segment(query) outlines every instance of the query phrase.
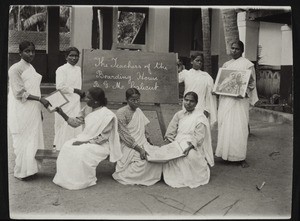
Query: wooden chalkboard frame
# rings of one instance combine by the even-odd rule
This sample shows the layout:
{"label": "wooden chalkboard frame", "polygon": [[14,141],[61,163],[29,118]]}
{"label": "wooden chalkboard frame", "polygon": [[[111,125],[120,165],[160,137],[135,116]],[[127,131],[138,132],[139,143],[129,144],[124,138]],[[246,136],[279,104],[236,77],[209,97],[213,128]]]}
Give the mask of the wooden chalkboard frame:
{"label": "wooden chalkboard frame", "polygon": [[174,104],[179,103],[179,92],[177,68],[177,53],[160,53],[136,51],[115,50],[83,49],[82,54],[82,61],[83,83],[82,89],[85,90],[93,86],[95,87],[99,86],[105,90],[108,100],[114,102],[123,102],[125,98],[125,92],[128,88],[133,87],[137,88],[141,93],[143,97],[142,100],[147,103],[167,103]]}
{"label": "wooden chalkboard frame", "polygon": [[[161,108],[160,103],[171,103],[178,104],[179,102],[179,89],[177,69],[177,62],[178,54],[176,53],[151,53],[156,57],[163,56],[168,54],[172,54],[171,57],[173,56],[174,61],[173,66],[174,78],[173,80],[174,88],[171,89],[167,91],[168,95],[170,96],[170,95],[176,98],[177,99],[172,100],[168,99],[166,102],[162,102],[154,100],[151,102],[142,102],[140,106],[141,109],[145,111],[154,111],[156,112],[161,131],[162,135],[163,138],[164,136],[166,131],[166,127],[163,116]],[[124,90],[120,99],[111,101],[110,100],[108,96],[108,101],[107,107],[111,109],[118,109],[122,107],[127,103],[125,102],[124,104],[125,96],[125,90]],[[109,53],[116,53],[131,54],[136,53],[136,55],[140,55],[142,56],[146,54],[152,54],[148,52],[133,51],[113,50],[97,50],[98,53],[104,52]],[[82,54],[83,54],[82,65],[83,74],[83,78],[84,80],[84,75],[87,74],[86,58],[85,54],[96,50],[90,49],[83,49]],[[140,91],[142,95],[142,100],[144,100],[143,97],[150,96],[144,91]],[[87,89],[89,87],[83,87],[83,89]],[[105,91],[106,92],[106,88],[103,88]],[[84,81],[83,79],[83,83],[84,85]]]}

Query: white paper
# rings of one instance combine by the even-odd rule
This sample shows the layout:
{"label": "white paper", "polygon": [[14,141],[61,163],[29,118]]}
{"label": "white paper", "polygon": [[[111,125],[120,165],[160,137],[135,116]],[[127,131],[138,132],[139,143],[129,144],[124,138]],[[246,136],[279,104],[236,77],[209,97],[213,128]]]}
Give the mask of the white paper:
{"label": "white paper", "polygon": [[68,103],[68,101],[64,95],[63,97],[63,94],[58,90],[55,91],[48,96],[44,98],[47,100],[51,103],[52,106],[49,105],[47,109],[51,112],[53,112],[56,107],[60,107],[67,103]]}
{"label": "white paper", "polygon": [[163,163],[168,161],[174,159],[184,156],[183,154],[184,148],[185,150],[188,145],[186,144],[188,143],[180,145],[179,144],[177,141],[173,141],[172,143],[165,145],[161,146],[161,147],[154,150],[145,150],[148,152],[149,156],[147,156],[148,161],[151,162]]}

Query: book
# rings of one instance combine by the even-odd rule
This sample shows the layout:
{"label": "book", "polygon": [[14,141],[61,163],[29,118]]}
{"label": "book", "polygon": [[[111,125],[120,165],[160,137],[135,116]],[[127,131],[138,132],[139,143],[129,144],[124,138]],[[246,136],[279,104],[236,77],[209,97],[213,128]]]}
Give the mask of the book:
{"label": "book", "polygon": [[187,142],[180,142],[174,141],[170,143],[162,146],[159,148],[154,149],[156,150],[145,150],[147,151],[149,155],[148,154],[147,158],[149,162],[158,163],[165,163],[171,160],[186,156],[183,153],[185,149],[189,146]]}
{"label": "book", "polygon": [[62,93],[60,90],[56,90],[48,95],[49,96],[43,97],[50,102],[52,106],[49,105],[47,109],[50,113],[55,111],[55,108],[60,107],[61,107],[67,103],[69,102],[67,98]]}

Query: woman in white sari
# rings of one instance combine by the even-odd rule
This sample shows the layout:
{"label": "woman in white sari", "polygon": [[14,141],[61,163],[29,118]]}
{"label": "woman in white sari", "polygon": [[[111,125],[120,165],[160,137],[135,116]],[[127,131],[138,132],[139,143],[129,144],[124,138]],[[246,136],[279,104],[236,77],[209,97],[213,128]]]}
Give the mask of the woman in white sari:
{"label": "woman in white sari", "polygon": [[40,85],[42,77],[41,75],[37,73],[33,66],[30,64],[33,60],[35,56],[35,45],[31,42],[25,41],[19,44],[19,51],[21,59],[20,61],[11,66],[8,72],[9,76],[8,110],[8,125],[10,133],[12,137],[14,152],[16,156],[14,171],[14,176],[19,179],[23,179],[32,176],[38,172],[38,164],[35,158],[35,156],[37,149],[44,149],[44,145],[41,110],[41,104],[47,108],[50,103],[46,99],[41,98]]}
{"label": "woman in white sari", "polygon": [[238,98],[220,95],[219,99],[218,116],[218,141],[215,155],[218,157],[222,157],[223,160],[236,162],[240,162],[242,167],[248,167],[248,163],[245,161],[246,157],[248,136],[249,132],[248,128],[249,120],[249,104],[254,105],[258,100],[256,88],[256,80],[254,64],[242,56],[244,50],[244,46],[243,42],[239,41],[237,42],[233,42],[231,46],[231,53],[232,59],[225,63],[224,62],[223,68],[238,70],[251,70],[251,74],[248,86],[247,85],[246,97],[239,96]]}
{"label": "woman in white sari", "polygon": [[208,164],[212,167],[214,163],[213,153],[211,143],[210,125],[205,115],[199,109],[195,109],[199,98],[195,92],[187,92],[184,96],[184,106],[185,108],[176,113],[172,119],[166,131],[165,140],[169,142],[177,141],[179,143],[187,142],[189,145],[184,152],[185,156],[170,161],[163,165],[163,173],[164,181],[170,186],[175,188],[184,187],[196,188],[197,187],[208,183],[210,178],[210,170]]}
{"label": "woman in white sari", "polygon": [[183,69],[179,74],[179,83],[184,82],[185,88],[184,95],[190,91],[194,91],[198,96],[198,103],[196,109],[203,111],[206,116],[209,120],[211,127],[216,123],[217,119],[217,107],[216,98],[212,95],[213,83],[214,85],[213,79],[208,73],[201,70],[203,62],[203,55],[199,53],[195,53],[197,54],[191,56],[191,60],[192,68],[189,70]]}
{"label": "woman in white sari", "polygon": [[113,178],[124,185],[132,185],[136,184],[149,186],[154,184],[161,179],[162,169],[162,165],[148,162],[147,159],[147,154],[146,150],[150,151],[159,147],[151,145],[150,142],[146,127],[149,121],[139,107],[140,101],[140,92],[134,88],[129,88],[126,92],[127,105],[121,108],[117,111],[118,125],[122,148],[123,156],[117,163],[115,172],[113,174]]}
{"label": "woman in white sari", "polygon": [[57,161],[57,171],[53,181],[56,184],[67,189],[74,190],[86,188],[90,186],[95,185],[97,180],[96,175],[96,169],[99,163],[109,157],[110,162],[115,162],[121,158],[122,154],[119,137],[117,129],[117,119],[114,113],[105,107],[106,103],[107,103],[104,92],[101,88],[92,88],[88,90],[86,98],[88,99],[87,106],[83,109],[78,117],[74,118],[68,117],[59,107],[57,111],[71,126],[75,127],[80,125],[84,122],[85,126],[83,131],[77,137],[70,140],[65,143],[60,151]]}
{"label": "woman in white sari", "polygon": [[[76,65],[79,59],[79,50],[75,47],[70,47],[66,50],[65,55],[67,63],[59,67],[56,71],[56,89],[58,89],[65,95],[69,102],[62,107],[62,110],[70,117],[76,117],[80,110],[80,98],[84,98],[84,92],[81,91],[82,81],[82,77],[81,68]],[[82,130],[82,125],[74,128],[67,124],[67,122],[57,113],[55,113],[55,126],[54,124],[55,131],[55,135],[54,140],[53,147],[60,150],[62,146],[66,141],[71,139],[77,136]]]}

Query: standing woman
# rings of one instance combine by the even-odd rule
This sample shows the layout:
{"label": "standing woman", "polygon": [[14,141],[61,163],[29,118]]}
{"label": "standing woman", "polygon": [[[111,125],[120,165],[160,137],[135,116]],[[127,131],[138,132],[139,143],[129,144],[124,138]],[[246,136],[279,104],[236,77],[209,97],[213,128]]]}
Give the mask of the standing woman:
{"label": "standing woman", "polygon": [[[56,72],[56,89],[59,89],[66,97],[70,101],[61,108],[69,117],[76,117],[81,110],[80,103],[80,98],[84,97],[84,92],[81,91],[82,82],[81,69],[80,67],[76,65],[79,59],[79,50],[75,47],[69,47],[66,51],[65,56],[67,63],[59,67]],[[58,113],[55,113],[55,134],[53,147],[60,150],[62,146],[66,141],[71,139],[77,136],[82,130],[82,125],[76,128],[70,127],[67,123]]]}
{"label": "standing woman", "polygon": [[42,77],[41,75],[37,73],[33,66],[30,64],[33,60],[35,56],[35,46],[32,42],[24,41],[19,44],[19,52],[21,60],[11,66],[8,72],[9,76],[8,110],[8,125],[12,138],[13,146],[16,157],[15,161],[14,174],[15,178],[22,179],[33,175],[38,172],[38,165],[35,156],[37,149],[44,149],[44,145],[41,110],[41,104],[46,108],[51,104],[45,99],[41,97],[40,85]]}
{"label": "standing woman", "polygon": [[231,55],[232,59],[223,64],[223,68],[226,68],[236,70],[251,70],[251,74],[248,86],[247,87],[245,99],[241,96],[237,98],[233,97],[220,95],[219,99],[218,116],[218,141],[215,155],[227,161],[240,162],[242,167],[249,167],[245,160],[246,158],[248,134],[249,134],[248,128],[249,118],[249,104],[254,105],[258,100],[256,88],[256,80],[254,64],[242,56],[244,49],[244,44],[240,41],[231,43]]}
{"label": "standing woman", "polygon": [[191,56],[191,60],[192,68],[189,70],[182,70],[179,74],[179,83],[184,82],[185,87],[184,96],[187,92],[191,91],[195,92],[198,96],[198,103],[196,109],[203,111],[205,115],[209,120],[212,127],[217,119],[217,109],[216,98],[212,95],[213,83],[214,85],[213,79],[207,72],[201,71],[201,69],[203,62],[203,58],[202,54],[198,53]]}

